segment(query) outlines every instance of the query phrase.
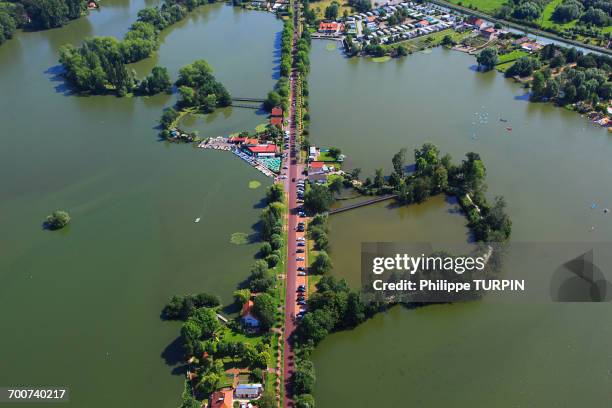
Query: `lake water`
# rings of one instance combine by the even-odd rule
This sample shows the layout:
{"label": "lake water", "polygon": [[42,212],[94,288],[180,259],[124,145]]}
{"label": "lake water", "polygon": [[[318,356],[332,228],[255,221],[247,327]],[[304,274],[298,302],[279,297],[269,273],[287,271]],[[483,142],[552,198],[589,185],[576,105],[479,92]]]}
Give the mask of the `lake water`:
{"label": "lake water", "polygon": [[[57,30],[19,34],[0,48],[0,117],[2,141],[0,160],[0,318],[4,325],[0,342],[0,385],[70,386],[72,407],[144,406],[176,407],[182,388],[182,377],[173,371],[179,324],[159,321],[160,310],[172,294],[206,291],[217,294],[228,304],[235,286],[247,276],[257,245],[231,245],[230,238],[234,232],[252,233],[260,211],[259,204],[270,181],[229,153],[202,150],[158,141],[155,127],[163,109],[173,103],[174,96],[161,95],[149,98],[83,97],[69,95],[58,77],[57,49],[65,43],[78,44],[84,36],[109,35],[121,37],[136,19],[137,10],[157,2],[106,0],[101,10]],[[156,64],[168,67],[174,79],[179,67],[201,58],[211,63],[218,78],[236,95],[262,97],[274,86],[280,21],[269,13],[249,12],[218,4],[201,8],[163,34],[163,43],[157,55],[133,66],[141,76]],[[239,130],[252,129],[267,119],[253,110],[227,109],[194,121],[202,136],[227,134]],[[64,231],[50,232],[40,229],[45,216],[58,207],[70,212],[73,222]],[[252,179],[263,183],[257,190],[247,188]]]}
{"label": "lake water", "polygon": [[[391,169],[391,156],[404,146],[410,152],[428,140],[460,161],[469,150],[481,154],[487,169],[488,196],[505,195],[513,222],[513,242],[606,242],[612,240],[612,218],[603,213],[603,207],[612,207],[612,193],[610,189],[612,141],[607,132],[574,113],[545,104],[528,103],[524,89],[495,72],[481,73],[474,71],[474,56],[441,49],[379,64],[366,59],[346,59],[337,51],[326,50],[324,42],[314,42],[311,57],[310,93],[311,139],[314,144],[340,147],[347,156],[347,168],[362,167],[362,177],[373,175],[375,168]],[[608,407],[612,398],[612,354],[608,348],[612,327],[608,317],[611,311],[608,304],[467,304],[425,307],[414,311],[398,307],[374,318],[354,330],[331,335],[316,349],[314,360],[317,371],[315,394],[318,407],[352,406],[487,407],[575,406]],[[455,206],[438,197],[418,206],[399,208],[383,203],[332,216],[330,224],[334,274],[348,279],[353,286],[359,283],[360,243],[365,241],[466,242],[468,234],[463,217],[455,213]]]}

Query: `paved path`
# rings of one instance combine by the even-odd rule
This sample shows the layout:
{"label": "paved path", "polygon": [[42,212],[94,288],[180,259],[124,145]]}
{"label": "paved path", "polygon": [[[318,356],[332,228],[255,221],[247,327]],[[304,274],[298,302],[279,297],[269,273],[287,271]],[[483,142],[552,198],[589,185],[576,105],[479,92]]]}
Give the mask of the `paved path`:
{"label": "paved path", "polygon": [[[296,192],[297,182],[301,176],[303,168],[298,162],[299,152],[293,150],[296,146],[297,131],[296,126],[296,108],[295,104],[297,99],[296,88],[298,75],[294,66],[290,76],[290,108],[288,126],[290,133],[290,140],[288,152],[284,165],[288,167],[285,183],[285,190],[288,195],[288,258],[286,276],[285,323],[283,374],[285,390],[282,407],[291,407],[293,403],[290,386],[290,381],[294,371],[294,355],[289,339],[295,328],[294,317],[297,309],[296,300],[296,291],[298,283],[297,268],[301,266],[305,266],[305,262],[296,260],[297,241],[298,237],[302,237],[305,233],[297,232],[296,230],[299,219],[297,212],[298,205]],[[299,7],[298,2],[294,0],[294,20],[293,53],[295,62],[296,44],[298,39],[299,19]]]}

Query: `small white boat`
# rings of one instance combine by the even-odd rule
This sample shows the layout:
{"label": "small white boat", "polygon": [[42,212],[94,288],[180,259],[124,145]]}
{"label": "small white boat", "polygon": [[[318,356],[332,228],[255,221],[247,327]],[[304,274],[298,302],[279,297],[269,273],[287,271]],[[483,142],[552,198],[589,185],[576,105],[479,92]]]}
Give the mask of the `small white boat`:
{"label": "small white boat", "polygon": [[195,219],[194,222],[195,223],[199,223],[201,218],[199,217]]}

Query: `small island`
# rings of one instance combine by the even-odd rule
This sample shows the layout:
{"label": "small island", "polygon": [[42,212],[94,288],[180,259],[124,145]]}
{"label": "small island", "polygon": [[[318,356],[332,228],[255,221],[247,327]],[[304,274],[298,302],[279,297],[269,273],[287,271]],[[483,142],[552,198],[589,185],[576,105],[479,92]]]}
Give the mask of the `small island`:
{"label": "small island", "polygon": [[69,213],[65,211],[61,210],[55,210],[52,214],[48,215],[45,222],[43,224],[44,228],[50,230],[58,230],[63,228],[68,225],[71,219]]}

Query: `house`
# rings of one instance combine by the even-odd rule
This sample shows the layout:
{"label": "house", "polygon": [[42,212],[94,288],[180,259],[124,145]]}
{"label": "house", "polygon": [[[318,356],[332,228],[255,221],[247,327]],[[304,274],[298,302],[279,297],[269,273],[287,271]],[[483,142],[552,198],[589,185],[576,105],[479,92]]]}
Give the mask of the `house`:
{"label": "house", "polygon": [[520,45],[526,42],[529,42],[530,40],[529,38],[525,36],[526,37],[522,37],[513,41],[512,44],[513,45],[515,46]]}
{"label": "house", "polygon": [[339,28],[339,24],[336,22],[321,22],[319,26],[318,32],[323,33],[332,34],[337,32]]}
{"label": "house", "polygon": [[309,163],[309,172],[313,173],[317,173],[326,172],[330,171],[331,167],[326,164],[325,162],[319,161],[313,161]]}
{"label": "house", "polygon": [[327,174],[323,173],[317,173],[315,174],[310,174],[308,175],[308,179],[310,183],[325,184],[327,181]]}
{"label": "house", "polygon": [[274,116],[270,118],[270,124],[274,126],[282,126],[283,124],[283,118],[278,116]]}
{"label": "house", "polygon": [[233,408],[233,394],[231,388],[226,390],[216,391],[212,393],[209,400],[208,408]]}
{"label": "house", "polygon": [[271,115],[274,116],[283,116],[283,111],[281,107],[274,107],[271,112]]}
{"label": "house", "polygon": [[522,49],[527,51],[530,52],[539,51],[542,47],[543,46],[533,41],[529,41],[522,44],[521,47]]}
{"label": "house", "polygon": [[253,156],[258,157],[275,157],[278,150],[276,144],[258,144],[256,145],[250,145],[245,147],[246,152]]}
{"label": "house", "polygon": [[254,303],[250,298],[243,306],[241,313],[241,318],[244,325],[251,328],[258,328],[260,324],[258,319],[253,315],[253,311]]}
{"label": "house", "polygon": [[480,30],[482,30],[490,26],[491,25],[484,20],[479,18],[471,17],[468,20],[468,24],[469,24]]}
{"label": "house", "polygon": [[494,28],[490,27],[480,31],[480,35],[486,39],[489,40],[496,38],[497,34],[496,30]]}
{"label": "house", "polygon": [[318,152],[315,146],[310,146],[309,151],[309,160],[313,161],[316,160],[317,157],[319,153]]}
{"label": "house", "polygon": [[425,20],[423,20],[419,21],[416,25],[418,27],[424,27],[429,25],[429,22]]}
{"label": "house", "polygon": [[239,384],[235,390],[235,394],[237,398],[246,399],[253,399],[258,398],[261,394],[263,390],[262,384]]}

